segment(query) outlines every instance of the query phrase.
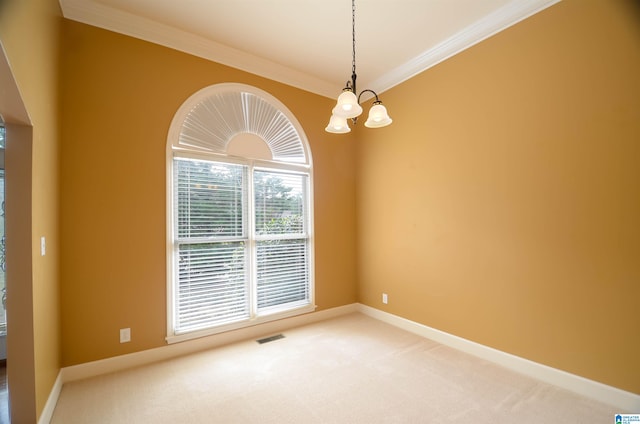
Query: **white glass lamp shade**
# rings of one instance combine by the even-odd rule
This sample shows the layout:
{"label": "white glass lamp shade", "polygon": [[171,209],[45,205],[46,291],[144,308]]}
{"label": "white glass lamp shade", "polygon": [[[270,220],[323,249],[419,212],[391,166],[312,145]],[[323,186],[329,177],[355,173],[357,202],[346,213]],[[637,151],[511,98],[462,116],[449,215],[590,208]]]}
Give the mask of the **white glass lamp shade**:
{"label": "white glass lamp shade", "polygon": [[380,128],[392,124],[392,119],[390,118],[386,109],[381,103],[375,103],[372,107],[369,112],[368,118],[364,125],[369,128]]}
{"label": "white glass lamp shade", "polygon": [[354,93],[350,90],[345,90],[339,95],[336,105],[332,111],[333,114],[344,118],[354,118],[358,116],[362,113],[362,107],[358,103],[357,98]]}
{"label": "white glass lamp shade", "polygon": [[331,116],[330,121],[328,125],[325,129],[325,131],[338,134],[347,133],[351,131],[350,127],[349,127],[347,122],[347,118],[341,117],[334,114]]}

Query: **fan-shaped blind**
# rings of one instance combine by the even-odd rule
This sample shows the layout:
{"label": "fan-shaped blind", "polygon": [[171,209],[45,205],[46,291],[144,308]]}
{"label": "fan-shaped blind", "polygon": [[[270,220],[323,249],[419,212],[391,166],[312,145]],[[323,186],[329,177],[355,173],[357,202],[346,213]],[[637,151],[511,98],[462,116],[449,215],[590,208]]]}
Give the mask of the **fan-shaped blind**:
{"label": "fan-shaped blind", "polygon": [[273,160],[282,162],[297,163],[308,163],[303,142],[299,133],[290,119],[272,102],[256,94],[240,90],[235,87],[228,90],[217,90],[202,98],[187,114],[181,126],[178,141],[180,147],[209,151],[209,152],[226,154],[229,143],[237,135],[241,133],[249,133],[259,136],[268,146],[271,151]]}

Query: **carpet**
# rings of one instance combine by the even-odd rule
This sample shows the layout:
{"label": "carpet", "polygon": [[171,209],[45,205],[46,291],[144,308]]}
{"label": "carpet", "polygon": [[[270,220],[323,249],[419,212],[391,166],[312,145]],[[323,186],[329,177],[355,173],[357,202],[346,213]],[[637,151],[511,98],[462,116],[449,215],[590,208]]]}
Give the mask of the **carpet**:
{"label": "carpet", "polygon": [[63,386],[52,420],[52,424],[101,423],[153,424],[172,423],[274,423],[484,423],[488,424],[505,423],[611,423],[617,411],[609,406],[519,374],[358,313],[341,317],[283,332],[284,338],[261,344],[251,340],[125,371],[68,383]]}

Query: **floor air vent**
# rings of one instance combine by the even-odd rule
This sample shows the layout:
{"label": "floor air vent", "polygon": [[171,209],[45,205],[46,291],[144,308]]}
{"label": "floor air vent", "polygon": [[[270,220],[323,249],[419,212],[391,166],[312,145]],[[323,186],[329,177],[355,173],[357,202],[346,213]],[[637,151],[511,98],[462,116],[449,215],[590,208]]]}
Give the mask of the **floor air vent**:
{"label": "floor air vent", "polygon": [[256,340],[259,344],[262,344],[270,342],[281,339],[285,337],[283,334],[278,334],[273,336],[272,336]]}

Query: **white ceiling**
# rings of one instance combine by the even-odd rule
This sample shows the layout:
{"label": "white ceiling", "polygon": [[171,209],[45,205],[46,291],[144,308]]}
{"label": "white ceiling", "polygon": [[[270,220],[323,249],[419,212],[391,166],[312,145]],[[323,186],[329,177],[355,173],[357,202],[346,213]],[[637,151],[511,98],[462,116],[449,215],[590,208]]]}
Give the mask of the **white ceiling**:
{"label": "white ceiling", "polygon": [[[170,47],[332,98],[338,95],[351,74],[352,60],[352,34],[351,1],[345,0],[60,0],[64,17]],[[559,1],[555,0],[356,0],[356,59],[359,91],[368,88],[380,93],[476,43]]]}

